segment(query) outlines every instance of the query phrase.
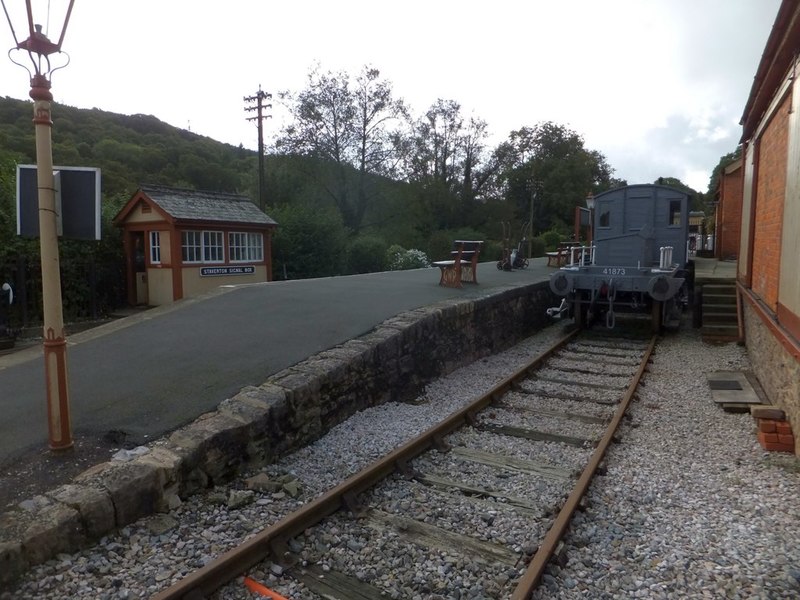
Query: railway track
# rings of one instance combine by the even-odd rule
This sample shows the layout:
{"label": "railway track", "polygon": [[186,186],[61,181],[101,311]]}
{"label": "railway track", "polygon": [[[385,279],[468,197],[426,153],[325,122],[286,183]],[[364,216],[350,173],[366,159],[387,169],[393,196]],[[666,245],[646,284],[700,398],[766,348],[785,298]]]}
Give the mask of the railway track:
{"label": "railway track", "polygon": [[[655,345],[655,339],[610,337],[573,332],[533,359],[469,405],[240,545],[155,596],[156,600],[211,598],[221,587],[255,569],[277,576],[274,598],[281,598],[279,589],[304,589],[300,597],[357,600],[385,598],[454,598],[453,589],[467,590],[467,597],[528,599],[554,554],[572,516],[599,466],[641,378]],[[223,590],[218,597],[236,597],[237,592]],[[246,578],[247,585],[259,586]]]}

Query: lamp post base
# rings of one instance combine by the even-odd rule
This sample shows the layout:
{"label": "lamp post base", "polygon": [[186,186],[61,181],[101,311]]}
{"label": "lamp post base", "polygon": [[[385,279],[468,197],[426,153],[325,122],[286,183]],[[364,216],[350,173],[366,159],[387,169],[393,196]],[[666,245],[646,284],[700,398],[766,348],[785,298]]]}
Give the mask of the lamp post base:
{"label": "lamp post base", "polygon": [[48,329],[43,345],[47,391],[49,438],[50,449],[59,451],[72,448],[73,444],[71,429],[66,360],[66,341],[63,336],[56,338],[52,329]]}

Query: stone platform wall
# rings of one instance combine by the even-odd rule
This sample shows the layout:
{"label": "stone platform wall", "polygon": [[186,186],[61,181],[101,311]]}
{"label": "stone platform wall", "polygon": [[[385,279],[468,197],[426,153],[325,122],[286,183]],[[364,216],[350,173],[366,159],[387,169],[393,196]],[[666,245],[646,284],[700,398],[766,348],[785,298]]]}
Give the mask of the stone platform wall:
{"label": "stone platform wall", "polygon": [[103,534],[155,512],[165,512],[180,504],[180,499],[233,478],[244,469],[273,461],[309,443],[359,410],[391,401],[415,400],[427,383],[481,357],[497,353],[524,339],[546,324],[545,309],[559,304],[546,283],[501,290],[475,299],[453,300],[403,313],[382,323],[369,333],[311,357],[272,376],[262,386],[245,388],[237,395],[222,402],[216,411],[206,414],[162,440],[152,443],[149,452],[129,462],[106,462],[83,473],[72,482],[0,515],[0,584],[10,582],[31,565],[38,564],[62,552],[72,552],[100,538]]}
{"label": "stone platform wall", "polygon": [[[747,351],[755,373],[764,391],[772,404],[783,410],[794,431],[800,431],[800,364],[778,341],[747,301],[743,304]],[[796,452],[800,451],[800,444],[795,443]]]}

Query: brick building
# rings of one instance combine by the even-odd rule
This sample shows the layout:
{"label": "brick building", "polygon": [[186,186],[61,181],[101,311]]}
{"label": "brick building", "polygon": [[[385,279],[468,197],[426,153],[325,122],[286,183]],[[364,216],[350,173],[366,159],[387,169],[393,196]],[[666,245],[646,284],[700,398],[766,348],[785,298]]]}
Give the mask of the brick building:
{"label": "brick building", "polygon": [[800,234],[800,70],[800,4],[795,0],[783,0],[759,64],[742,118],[742,217],[737,272],[738,287],[742,300],[742,312],[746,343],[756,373],[770,400],[785,411],[796,432],[800,430]]}
{"label": "brick building", "polygon": [[714,257],[720,260],[732,260],[738,257],[741,232],[742,208],[743,177],[742,160],[737,159],[725,166],[720,174],[718,188],[716,192],[715,233]]}

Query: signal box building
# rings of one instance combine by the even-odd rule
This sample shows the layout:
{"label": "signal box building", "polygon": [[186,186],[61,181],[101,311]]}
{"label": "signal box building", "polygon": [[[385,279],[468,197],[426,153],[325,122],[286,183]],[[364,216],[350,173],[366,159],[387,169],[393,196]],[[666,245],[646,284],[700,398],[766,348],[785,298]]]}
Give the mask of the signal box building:
{"label": "signal box building", "polygon": [[155,186],[141,186],[113,220],[114,224],[122,229],[127,272],[128,298],[130,304],[156,306],[204,293],[223,285],[272,281],[271,236],[277,224],[246,197],[238,195]]}
{"label": "signal box building", "polygon": [[[785,411],[796,437],[800,429],[800,270],[800,123],[800,20],[800,4],[795,0],[783,0],[760,61],[742,117],[743,170],[742,219],[737,271],[738,288],[742,299],[743,325],[748,352],[759,380],[772,403]],[[800,448],[800,443],[795,443],[796,453]]]}

